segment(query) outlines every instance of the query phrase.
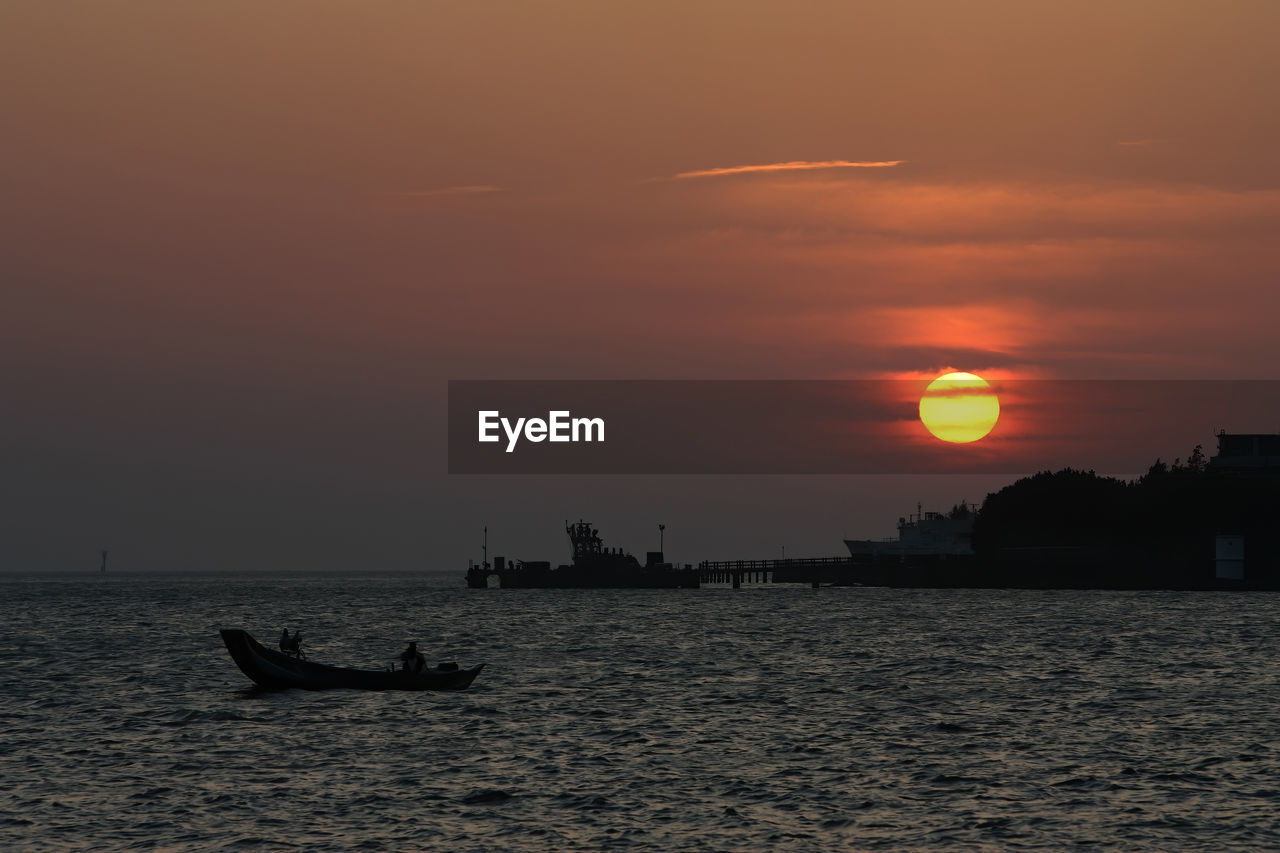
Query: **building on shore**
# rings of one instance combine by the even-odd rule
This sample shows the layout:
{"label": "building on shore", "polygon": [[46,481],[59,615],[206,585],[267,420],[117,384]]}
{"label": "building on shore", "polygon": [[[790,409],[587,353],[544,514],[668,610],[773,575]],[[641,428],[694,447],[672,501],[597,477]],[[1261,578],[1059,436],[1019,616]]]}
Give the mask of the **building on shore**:
{"label": "building on shore", "polygon": [[1235,434],[1222,431],[1217,434],[1218,451],[1208,462],[1207,471],[1239,481],[1239,490],[1248,496],[1244,502],[1232,502],[1228,517],[1218,519],[1218,528],[1214,544],[1214,578],[1221,582],[1250,584],[1265,580],[1274,585],[1280,572],[1280,507],[1276,506],[1280,491],[1280,434]]}
{"label": "building on shore", "polygon": [[1222,473],[1270,476],[1280,476],[1280,434],[1229,434],[1224,431],[1217,433],[1218,451],[1208,462],[1208,470]]}

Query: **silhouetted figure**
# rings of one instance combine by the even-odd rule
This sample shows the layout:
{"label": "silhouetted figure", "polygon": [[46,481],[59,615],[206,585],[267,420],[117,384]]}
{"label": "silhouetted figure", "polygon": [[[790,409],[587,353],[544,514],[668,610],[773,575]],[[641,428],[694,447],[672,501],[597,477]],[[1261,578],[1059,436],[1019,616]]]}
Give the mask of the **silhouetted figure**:
{"label": "silhouetted figure", "polygon": [[279,647],[281,651],[287,654],[300,657],[302,656],[301,650],[302,638],[300,631],[295,631],[291,637],[287,629],[283,627],[279,643]]}
{"label": "silhouetted figure", "polygon": [[408,672],[419,673],[425,668],[426,661],[425,656],[417,651],[416,642],[410,642],[405,650],[400,654],[400,658],[403,663],[403,670]]}

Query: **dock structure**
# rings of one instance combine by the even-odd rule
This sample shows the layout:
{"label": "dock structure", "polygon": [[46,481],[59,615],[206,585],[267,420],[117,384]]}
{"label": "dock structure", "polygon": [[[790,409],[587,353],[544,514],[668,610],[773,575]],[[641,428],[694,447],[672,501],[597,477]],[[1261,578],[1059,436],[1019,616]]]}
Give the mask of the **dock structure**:
{"label": "dock structure", "polygon": [[737,589],[744,583],[808,583],[815,588],[821,585],[861,586],[948,586],[958,583],[960,570],[971,565],[976,558],[970,541],[977,513],[965,502],[960,502],[948,513],[927,512],[918,504],[916,513],[899,519],[897,538],[877,540],[844,540],[849,552],[847,556],[787,559],[784,551],[781,559],[722,561],[704,561],[699,567],[701,583],[728,583]]}
{"label": "dock structure", "polygon": [[[497,556],[489,563],[486,526],[484,542],[484,560],[478,565],[471,563],[467,571],[468,588],[488,588],[493,577],[501,588],[584,589],[679,589],[699,587],[698,572],[692,565],[667,563],[662,550],[647,552],[644,564],[621,548],[605,547],[597,529],[587,522],[570,523],[566,520],[565,529],[571,545],[571,562],[554,568],[549,561],[506,560],[503,556]],[[666,525],[659,525],[660,537]]]}
{"label": "dock structure", "polygon": [[808,584],[815,588],[822,586],[949,587],[959,585],[966,570],[975,565],[973,556],[882,554],[872,556],[803,558],[755,560],[705,561],[698,565],[699,582],[705,584],[731,584],[735,589],[744,584]]}
{"label": "dock structure", "polygon": [[855,579],[859,568],[867,568],[866,564],[858,563],[847,557],[823,557],[817,558],[711,561],[704,561],[698,565],[699,583],[716,584],[731,584],[736,590],[744,583],[807,583],[815,587],[821,584],[842,584],[863,582]]}

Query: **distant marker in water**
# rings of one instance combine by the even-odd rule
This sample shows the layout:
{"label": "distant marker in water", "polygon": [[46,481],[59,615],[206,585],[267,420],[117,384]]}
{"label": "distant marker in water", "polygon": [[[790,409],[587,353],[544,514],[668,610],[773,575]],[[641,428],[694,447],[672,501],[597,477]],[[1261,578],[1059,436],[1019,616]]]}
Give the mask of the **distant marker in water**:
{"label": "distant marker in water", "polygon": [[100,572],[105,574],[107,563],[108,551],[104,549],[101,553],[101,559]]}

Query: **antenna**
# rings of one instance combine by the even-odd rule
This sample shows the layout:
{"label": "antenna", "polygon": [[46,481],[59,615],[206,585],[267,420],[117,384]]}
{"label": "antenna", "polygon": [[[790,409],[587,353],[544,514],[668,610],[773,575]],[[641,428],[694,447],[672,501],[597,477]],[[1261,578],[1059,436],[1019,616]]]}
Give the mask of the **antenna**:
{"label": "antenna", "polygon": [[489,564],[487,554],[487,524],[483,528],[483,543],[482,547],[483,553],[483,565],[485,569],[489,569]]}

